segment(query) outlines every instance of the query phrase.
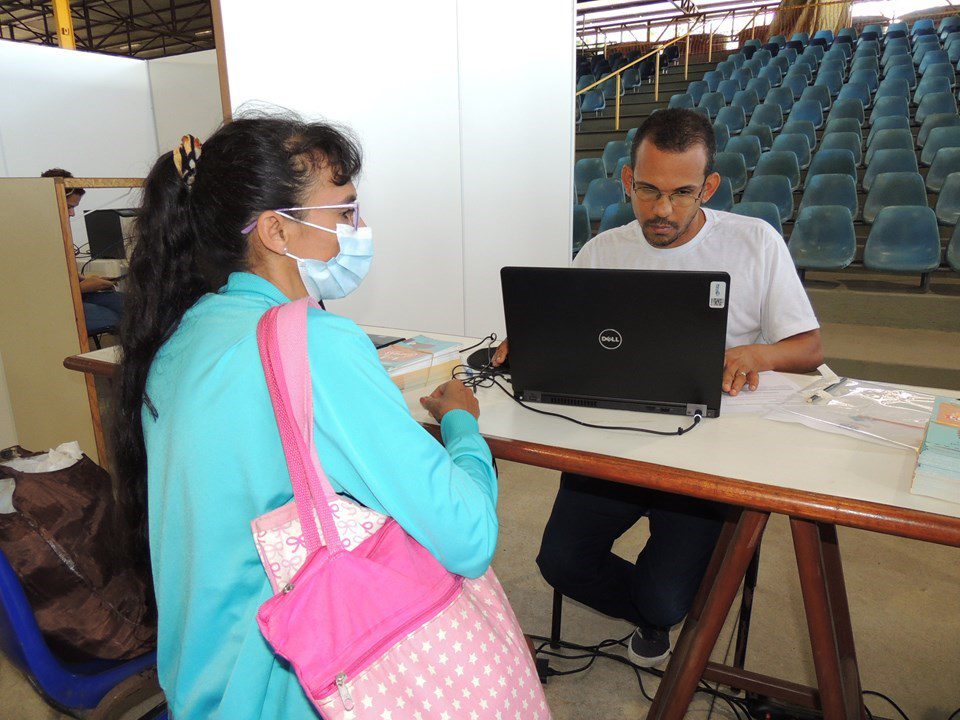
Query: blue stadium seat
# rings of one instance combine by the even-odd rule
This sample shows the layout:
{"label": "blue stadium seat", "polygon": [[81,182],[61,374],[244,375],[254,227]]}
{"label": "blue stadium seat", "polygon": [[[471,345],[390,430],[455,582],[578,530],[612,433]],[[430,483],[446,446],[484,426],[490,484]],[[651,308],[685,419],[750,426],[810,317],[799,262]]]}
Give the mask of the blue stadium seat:
{"label": "blue stadium seat", "polygon": [[692,109],[695,105],[692,95],[688,93],[681,93],[679,94],[675,94],[670,97],[668,104],[668,108]]}
{"label": "blue stadium seat", "polygon": [[769,175],[767,176],[754,176],[749,181],[742,197],[742,202],[771,202],[776,205],[780,214],[781,222],[786,222],[790,220],[794,212],[793,193],[789,180],[782,176]]}
{"label": "blue stadium seat", "polygon": [[728,152],[736,152],[743,155],[748,170],[752,172],[755,168],[761,153],[760,139],[752,135],[731,137],[726,146],[725,150]]}
{"label": "blue stadium seat", "polygon": [[[954,68],[956,61],[949,61],[951,62],[940,63],[929,65],[922,77],[918,86],[926,79],[931,79],[941,77],[947,80],[951,88],[956,87],[956,73]],[[956,34],[960,37],[960,32]]]}
{"label": "blue stadium seat", "polygon": [[907,82],[912,91],[917,85],[917,80],[913,65],[911,63],[908,65],[888,65],[884,78],[887,79],[903,79]]}
{"label": "blue stadium seat", "polygon": [[801,42],[805,47],[809,42],[810,38],[809,33],[800,31],[801,32],[795,32],[791,37],[791,41],[797,41]]}
{"label": "blue stadium seat", "polygon": [[734,54],[728,55],[727,60],[734,63],[735,68],[740,69],[746,61],[746,59],[743,53],[736,53]]}
{"label": "blue stadium seat", "polygon": [[960,115],[949,113],[943,114],[933,114],[926,117],[920,128],[917,139],[917,143],[920,148],[923,148],[932,129],[939,127],[955,126],[960,125]]}
{"label": "blue stadium seat", "polygon": [[773,58],[768,65],[777,67],[785,74],[792,64],[785,54],[780,54]]}
{"label": "blue stadium seat", "polygon": [[769,42],[771,43],[775,43],[781,48],[785,46],[787,42],[786,38],[783,34],[778,34],[770,37]]}
{"label": "blue stadium seat", "polygon": [[784,124],[781,134],[799,134],[805,136],[812,152],[817,148],[817,134],[812,122],[804,120],[793,120]]}
{"label": "blue stadium seat", "polygon": [[851,118],[835,118],[827,121],[824,130],[824,134],[828,134],[834,132],[851,132],[855,133],[862,138],[862,129],[859,122],[855,119]]}
{"label": "blue stadium seat", "polygon": [[856,29],[852,27],[846,27],[841,29],[840,29],[837,35],[837,39],[845,37],[849,38],[854,45],[856,43],[858,38]]}
{"label": "blue stadium seat", "polygon": [[726,125],[731,135],[739,134],[746,124],[746,119],[743,107],[733,106],[722,108],[718,111],[715,122]]}
{"label": "blue stadium seat", "polygon": [[824,134],[820,144],[821,150],[834,149],[842,149],[849,150],[854,157],[857,165],[860,165],[862,161],[862,142],[861,137],[858,133],[838,132]]}
{"label": "blue stadium seat", "polygon": [[742,69],[748,69],[752,73],[755,78],[760,76],[764,66],[759,60],[751,59],[745,62]]}
{"label": "blue stadium seat", "polygon": [[735,94],[740,88],[739,83],[735,80],[729,79],[731,80],[724,80],[719,83],[717,92],[719,92],[723,97],[725,104],[731,103]]}
{"label": "blue stadium seat", "polygon": [[769,50],[765,49],[760,49],[755,53],[751,59],[758,60],[763,66],[767,66],[772,58],[772,54]]}
{"label": "blue stadium seat", "polygon": [[911,92],[907,81],[903,79],[893,78],[882,80],[873,100],[878,100],[884,97],[902,97],[909,100],[911,96]]}
{"label": "blue stadium seat", "polygon": [[595,76],[591,74],[587,74],[580,77],[577,81],[576,88],[576,92],[579,92],[590,85],[596,82]]}
{"label": "blue stadium seat", "polygon": [[725,106],[725,101],[723,95],[719,92],[708,92],[703,95],[698,106],[708,112],[710,119],[715,118],[719,110]]}
{"label": "blue stadium seat", "polygon": [[953,113],[957,113],[957,103],[953,93],[949,91],[943,92],[936,92],[925,95],[918,105],[914,116],[915,122],[922,124],[926,117],[933,114]]}
{"label": "blue stadium seat", "polygon": [[924,286],[926,288],[927,274],[937,269],[940,263],[941,249],[937,221],[934,211],[928,207],[886,207],[878,213],[864,248],[864,265],[867,269],[884,272],[922,273]]}
{"label": "blue stadium seat", "polygon": [[881,174],[888,173],[915,173],[919,177],[916,153],[912,150],[879,150],[873,157],[866,169],[862,183],[865,191],[869,191],[876,177]]}
{"label": "blue stadium seat", "polygon": [[[790,182],[791,190],[797,190],[800,185],[800,168],[798,159],[795,152],[772,150],[762,154],[752,176],[757,177],[769,175],[780,175],[786,177]],[[747,179],[744,174],[744,182]]]}
{"label": "blue stadium seat", "polygon": [[960,28],[960,16],[956,15],[953,15],[942,18],[938,26],[938,33],[942,35]]}
{"label": "blue stadium seat", "polygon": [[601,221],[604,211],[609,205],[622,202],[624,198],[624,191],[620,178],[601,178],[590,181],[583,202],[591,221]]}
{"label": "blue stadium seat", "polygon": [[858,69],[851,72],[847,83],[861,83],[867,87],[871,94],[878,90],[879,86],[879,79],[877,71],[870,69]]}
{"label": "blue stadium seat", "polygon": [[586,242],[590,240],[591,236],[591,229],[590,220],[586,209],[583,205],[577,204],[573,206],[573,246],[574,254],[579,251]]}
{"label": "blue stadium seat", "polygon": [[812,178],[818,175],[835,174],[844,174],[850,176],[855,182],[857,178],[857,166],[852,152],[844,149],[821,149],[814,155],[806,176],[806,183],[809,184]]}
{"label": "blue stadium seat", "polygon": [[773,104],[779,106],[783,115],[787,115],[794,105],[794,96],[792,90],[787,87],[772,88],[768,94],[764,104],[769,105]]}
{"label": "blue stadium seat", "polygon": [[749,125],[765,124],[773,131],[779,131],[783,125],[783,114],[778,104],[764,104],[756,107],[753,113]]}
{"label": "blue stadium seat", "polygon": [[756,77],[747,82],[746,90],[751,90],[755,92],[760,102],[763,102],[766,98],[771,88],[770,81],[766,78]]}
{"label": "blue stadium seat", "polygon": [[928,166],[932,163],[938,151],[943,148],[948,147],[960,147],[960,126],[946,126],[934,128],[930,131],[922,150],[920,159],[922,164]]}
{"label": "blue stadium seat", "polygon": [[941,49],[927,51],[919,64],[918,70],[921,75],[925,75],[925,74],[930,66],[943,63],[948,64],[950,63],[949,57],[947,52]]}
{"label": "blue stadium seat", "polygon": [[956,272],[960,273],[960,231],[955,227],[954,231],[946,251],[946,260],[949,266]]}
{"label": "blue stadium seat", "polygon": [[731,106],[742,108],[746,117],[750,117],[759,103],[759,98],[754,90],[741,90],[735,93]]}
{"label": "blue stadium seat", "polygon": [[801,169],[806,169],[809,165],[811,161],[811,149],[809,145],[808,139],[806,135],[782,132],[774,139],[772,151],[785,151],[794,153],[797,157],[798,163]]}
{"label": "blue stadium seat", "polygon": [[827,45],[832,44],[834,39],[834,35],[832,31],[828,29],[821,29],[816,32],[813,37],[814,40],[819,39],[825,39]]}
{"label": "blue stadium seat", "polygon": [[[599,86],[606,101],[611,102],[615,100],[616,96],[616,78],[612,78],[604,82]],[[622,96],[625,91],[621,84],[620,95]]]}
{"label": "blue stadium seat", "polygon": [[829,119],[848,118],[855,118],[862,126],[865,116],[863,104],[858,100],[846,100],[837,100],[834,104],[828,116]]}
{"label": "blue stadium seat", "polygon": [[760,140],[761,150],[764,151],[771,149],[773,141],[773,132],[770,127],[764,124],[748,124],[741,132],[741,136],[755,136]]}
{"label": "blue stadium seat", "polygon": [[595,112],[598,114],[605,109],[606,103],[603,94],[600,90],[595,89],[586,92],[582,97],[580,108],[582,113],[591,112]]}
{"label": "blue stadium seat", "polygon": [[896,129],[910,130],[910,122],[908,117],[897,115],[892,115],[876,119],[871,126],[867,139],[867,145],[868,149],[872,145],[877,133],[883,130]]}
{"label": "blue stadium seat", "polygon": [[844,100],[853,99],[858,100],[862,104],[864,108],[869,108],[872,102],[872,97],[870,92],[866,85],[860,82],[851,82],[844,85],[841,89],[837,98],[839,100]]}
{"label": "blue stadium seat", "polygon": [[624,91],[630,91],[639,88],[642,84],[642,80],[638,66],[634,66],[622,72],[622,80]]}
{"label": "blue stadium seat", "polygon": [[725,149],[726,145],[730,138],[729,132],[726,126],[714,122],[713,127],[716,140],[716,147],[717,151],[722,151]]}
{"label": "blue stadium seat", "polygon": [[800,206],[801,211],[808,207],[829,205],[842,206],[850,213],[851,218],[855,219],[859,209],[857,192],[855,179],[844,173],[835,173],[831,174],[819,174],[812,177],[808,176]]}
{"label": "blue stadium seat", "polygon": [[880,47],[878,39],[874,38],[866,38],[861,33],[861,41],[858,43],[855,55],[857,57],[862,57],[872,55],[876,56],[880,55]]}
{"label": "blue stadium seat", "polygon": [[619,159],[630,154],[630,145],[625,141],[608,141],[605,146],[602,155],[602,159],[605,173],[608,177],[613,175]]}
{"label": "blue stadium seat", "polygon": [[721,73],[723,79],[731,79],[733,72],[737,69],[734,63],[728,61],[724,61],[717,64],[716,69],[717,72]]}
{"label": "blue stadium seat", "polygon": [[770,83],[771,87],[776,87],[780,86],[783,80],[782,72],[779,67],[773,66],[767,66],[769,67],[764,67],[759,70],[758,77],[765,79]]}
{"label": "blue stadium seat", "polygon": [[784,77],[790,77],[799,76],[803,78],[805,85],[808,85],[813,79],[813,68],[802,57],[796,64],[792,65],[790,69],[785,73]]}
{"label": "blue stadium seat", "polygon": [[898,129],[879,130],[874,136],[867,149],[866,156],[866,164],[870,164],[872,156],[879,150],[899,149],[914,150],[914,140],[910,130]]}
{"label": "blue stadium seat", "polygon": [[[879,81],[880,66],[877,57],[872,54],[864,56],[856,57],[851,61],[850,70],[851,75],[862,72],[872,72],[876,77],[875,83]],[[876,84],[873,84],[872,89],[876,89]]]}
{"label": "blue stadium seat", "polygon": [[735,204],[730,211],[742,216],[758,218],[765,221],[773,227],[779,235],[783,235],[782,224],[780,218],[780,213],[777,205],[771,202],[743,202]]}
{"label": "blue stadium seat", "polygon": [[636,219],[631,203],[625,202],[619,202],[621,203],[611,204],[604,210],[600,224],[598,229],[598,233],[614,228],[626,225]]}
{"label": "blue stadium seat", "polygon": [[953,172],[945,178],[938,196],[935,213],[939,222],[946,225],[956,225],[960,217],[960,172]]}
{"label": "blue stadium seat", "polygon": [[622,157],[618,159],[616,167],[614,172],[611,177],[615,179],[622,178],[622,172],[624,167],[630,165],[630,159],[629,155]]}
{"label": "blue stadium seat", "polygon": [[732,80],[737,83],[740,90],[745,89],[749,81],[754,78],[753,72],[748,68],[741,68],[734,71],[732,78]]}
{"label": "blue stadium seat", "polygon": [[934,30],[934,23],[932,19],[928,18],[923,18],[915,21],[911,29],[911,34],[916,35],[918,30],[925,29]]}
{"label": "blue stadium seat", "polygon": [[960,172],[960,147],[946,147],[939,150],[936,154],[927,174],[925,183],[927,190],[935,194],[940,192],[946,177],[952,173]]}
{"label": "blue stadium seat", "polygon": [[823,86],[827,88],[831,97],[835,97],[839,94],[843,84],[843,77],[839,71],[825,71],[821,70],[818,74],[815,82],[815,86]]}
{"label": "blue stadium seat", "polygon": [[703,81],[707,83],[708,91],[715,92],[723,78],[722,73],[715,71],[708,71],[704,73]]}
{"label": "blue stadium seat", "polygon": [[639,127],[635,127],[628,130],[625,137],[625,141],[627,142],[628,146],[632,146],[633,139],[634,139],[638,131]]}
{"label": "blue stadium seat", "polygon": [[714,210],[729,211],[732,207],[734,203],[732,190],[730,181],[725,178],[721,178],[720,184],[711,198],[702,204],[703,206]]}
{"label": "blue stadium seat", "polygon": [[847,72],[846,63],[841,52],[836,59],[830,58],[830,54],[829,52],[821,64],[819,74],[839,72],[842,81],[846,76]]}
{"label": "blue stadium seat", "polygon": [[707,83],[701,80],[693,81],[688,84],[687,92],[692,98],[695,105],[698,104],[703,94],[708,91]]}
{"label": "blue stadium seat", "polygon": [[928,207],[926,190],[924,186],[923,178],[919,174],[894,172],[878,174],[867,195],[863,210],[863,221],[869,224],[874,221],[882,209],[892,206],[911,206]]}
{"label": "blue stadium seat", "polygon": [[913,60],[911,56],[904,47],[903,52],[894,52],[887,56],[883,62],[883,80],[893,80],[902,79],[909,84],[909,73],[905,70],[900,71],[903,76],[898,78],[896,73],[891,78],[890,71],[896,67],[902,67],[913,71]]}
{"label": "blue stadium seat", "polygon": [[802,75],[790,75],[783,79],[782,87],[788,88],[791,92],[795,101],[800,99],[803,92],[808,86],[806,81]]}
{"label": "blue stadium seat", "polygon": [[897,97],[886,97],[879,100],[875,101],[871,116],[871,123],[881,117],[893,115],[897,115],[909,117],[909,104],[905,98]]}
{"label": "blue stadium seat", "polygon": [[576,193],[581,196],[585,194],[589,185],[592,180],[606,177],[602,158],[583,158],[576,161],[574,168],[574,181]]}
{"label": "blue stadium seat", "polygon": [[806,100],[800,100],[795,103],[789,114],[788,120],[806,120],[812,122],[817,129],[821,128],[824,123],[823,109],[821,105],[817,100],[808,99]]}
{"label": "blue stadium seat", "polygon": [[846,208],[834,205],[802,207],[795,223],[788,246],[796,267],[802,270],[812,269],[836,270],[845,268],[851,264],[855,258],[857,246],[853,220]]}
{"label": "blue stadium seat", "polygon": [[716,153],[714,167],[715,171],[725,178],[729,179],[731,183],[731,188],[734,193],[738,193],[742,192],[746,185],[747,179],[747,166],[743,155],[738,152],[729,152],[725,151]]}

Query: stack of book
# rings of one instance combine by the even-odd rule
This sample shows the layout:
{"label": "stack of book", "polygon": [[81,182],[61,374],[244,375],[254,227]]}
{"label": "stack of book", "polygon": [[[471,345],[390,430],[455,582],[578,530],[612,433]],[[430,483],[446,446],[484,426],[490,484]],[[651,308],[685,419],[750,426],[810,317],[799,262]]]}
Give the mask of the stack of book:
{"label": "stack of book", "polygon": [[439,340],[420,335],[382,348],[378,351],[381,362],[393,381],[402,390],[409,390],[427,386],[434,387],[451,379],[453,370],[460,362],[458,343]]}
{"label": "stack of book", "polygon": [[953,502],[960,503],[960,400],[938,396],[935,401],[934,409],[921,446],[911,491],[916,494],[934,497]]}

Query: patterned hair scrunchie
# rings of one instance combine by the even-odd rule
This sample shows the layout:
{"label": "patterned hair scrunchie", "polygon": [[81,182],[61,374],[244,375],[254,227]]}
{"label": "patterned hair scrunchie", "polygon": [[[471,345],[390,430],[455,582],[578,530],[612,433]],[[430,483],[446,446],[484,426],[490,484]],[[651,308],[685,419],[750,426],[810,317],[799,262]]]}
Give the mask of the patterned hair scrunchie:
{"label": "patterned hair scrunchie", "polygon": [[199,139],[192,135],[184,135],[179,144],[173,149],[173,160],[179,175],[186,185],[190,187],[195,179],[197,163],[201,155],[201,150],[202,144]]}

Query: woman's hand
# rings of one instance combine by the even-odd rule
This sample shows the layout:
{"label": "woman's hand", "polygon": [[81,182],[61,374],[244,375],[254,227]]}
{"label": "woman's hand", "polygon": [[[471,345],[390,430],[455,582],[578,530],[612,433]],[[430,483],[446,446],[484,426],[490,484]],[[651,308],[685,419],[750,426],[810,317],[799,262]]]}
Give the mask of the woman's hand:
{"label": "woman's hand", "polygon": [[480,416],[479,404],[473,392],[457,380],[451,380],[436,388],[429,396],[421,397],[420,401],[424,408],[439,422],[447,412],[457,409],[463,409],[470,413],[476,418]]}
{"label": "woman's hand", "polygon": [[493,366],[497,367],[503,364],[507,360],[509,349],[507,339],[505,338],[496,349],[491,361]]}

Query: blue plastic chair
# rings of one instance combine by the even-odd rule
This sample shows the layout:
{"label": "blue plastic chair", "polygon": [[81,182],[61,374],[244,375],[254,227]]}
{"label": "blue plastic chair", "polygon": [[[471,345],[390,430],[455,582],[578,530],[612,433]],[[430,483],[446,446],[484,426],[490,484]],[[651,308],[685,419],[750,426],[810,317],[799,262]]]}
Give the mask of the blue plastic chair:
{"label": "blue plastic chair", "polygon": [[811,121],[816,129],[822,128],[824,121],[823,109],[821,105],[817,100],[807,99],[796,102],[790,112],[788,121],[801,120]]}
{"label": "blue plastic chair", "polygon": [[717,90],[723,97],[725,103],[727,104],[731,103],[736,92],[741,89],[739,82],[732,79],[728,79],[720,82]]}
{"label": "blue plastic chair", "polygon": [[630,154],[630,145],[625,141],[610,141],[606,143],[602,156],[602,160],[605,173],[607,177],[613,176],[616,169],[617,163],[621,158]]}
{"label": "blue plastic chair", "polygon": [[960,273],[960,229],[960,224],[954,230],[947,248],[946,255],[946,260],[948,264],[955,272]]}
{"label": "blue plastic chair", "polygon": [[840,40],[842,38],[849,38],[854,45],[857,40],[857,32],[855,28],[851,27],[846,27],[841,29],[840,29],[837,35],[837,40]]}
{"label": "blue plastic chair", "polygon": [[594,112],[598,114],[606,108],[606,102],[603,94],[599,89],[595,89],[586,92],[581,98],[581,103],[580,108],[582,113],[590,112]]}
{"label": "blue plastic chair", "polygon": [[609,205],[604,211],[599,227],[598,232],[604,232],[608,230],[628,224],[636,219],[632,205],[626,202]]}
{"label": "blue plastic chair", "polygon": [[740,68],[735,70],[731,79],[738,83],[740,91],[741,90],[745,89],[749,81],[754,78],[753,72],[748,68]]}
{"label": "blue plastic chair", "polygon": [[716,120],[717,123],[726,125],[731,135],[739,134],[746,124],[746,119],[744,109],[738,106],[721,107],[717,113]]}
{"label": "blue plastic chair", "polygon": [[592,180],[606,177],[603,161],[601,158],[582,158],[576,161],[574,168],[574,178],[575,192],[579,195],[585,194],[589,185]]}
{"label": "blue plastic chair", "polygon": [[864,248],[864,265],[867,269],[881,272],[920,273],[922,277],[922,286],[927,288],[928,274],[938,268],[940,263],[941,249],[938,226],[934,211],[928,207],[886,207],[878,213]]}
{"label": "blue plastic chair", "polygon": [[858,133],[834,132],[823,135],[820,145],[821,150],[834,149],[840,149],[849,150],[854,157],[857,165],[860,165],[863,159],[862,154],[862,142],[861,137]]}
{"label": "blue plastic chair", "polygon": [[834,174],[820,174],[812,177],[808,176],[800,206],[801,211],[806,208],[816,206],[842,206],[849,212],[852,219],[856,219],[859,209],[859,204],[855,179],[846,174],[838,173]]}
{"label": "blue plastic chair", "polygon": [[808,139],[805,135],[782,132],[774,140],[772,151],[785,151],[794,153],[797,157],[798,163],[801,169],[806,169],[809,165],[811,161],[811,150]]}
{"label": "blue plastic chair", "polygon": [[583,205],[577,204],[573,206],[573,248],[575,255],[591,237],[591,228],[589,216],[586,209]]}
{"label": "blue plastic chair", "polygon": [[704,93],[709,91],[707,83],[701,80],[693,81],[688,84],[687,93],[693,98],[694,104],[698,104]]}
{"label": "blue plastic chair", "polygon": [[0,648],[11,663],[27,676],[33,685],[39,689],[47,700],[75,712],[93,709],[120,683],[137,674],[151,669],[156,663],[156,652],[148,653],[132,660],[115,662],[101,661],[72,665],[64,663],[51,652],[42,635],[18,577],[1,551],[0,553]]}
{"label": "blue plastic chair", "polygon": [[893,115],[897,115],[909,117],[909,104],[905,98],[897,97],[887,97],[879,100],[875,101],[871,116],[871,122],[881,117]]}
{"label": "blue plastic chair", "polygon": [[804,102],[810,100],[818,102],[820,105],[823,113],[826,113],[832,105],[832,101],[829,88],[823,85],[816,85],[805,88],[801,96],[800,102]]}
{"label": "blue plastic chair", "polygon": [[834,205],[801,207],[788,244],[789,250],[795,264],[801,271],[809,269],[836,270],[846,268],[854,261],[856,253],[856,237],[852,218],[846,208]]}
{"label": "blue plastic chair", "polygon": [[884,78],[887,79],[902,79],[906,81],[911,90],[915,89],[917,82],[916,74],[912,62],[908,65],[888,65]]}
{"label": "blue plastic chair", "polygon": [[921,152],[921,163],[926,166],[931,165],[939,150],[948,147],[960,147],[960,126],[945,126],[932,129],[929,134]]}
{"label": "blue plastic chair", "polygon": [[852,118],[835,118],[827,120],[824,129],[824,135],[834,132],[852,132],[862,138],[862,129],[858,121]]}
{"label": "blue plastic chair", "polygon": [[741,107],[746,117],[750,117],[759,104],[759,98],[754,90],[740,90],[735,93],[732,103],[733,107]]}
{"label": "blue plastic chair", "polygon": [[922,18],[915,21],[911,29],[911,34],[916,35],[918,30],[927,29],[934,30],[934,23],[932,19],[928,18]]}
{"label": "blue plastic chair", "polygon": [[915,113],[914,118],[916,122],[922,124],[926,117],[933,114],[957,113],[957,103],[953,93],[949,91],[943,92],[936,92],[925,95],[919,104]]}
{"label": "blue plastic chair", "polygon": [[821,70],[818,74],[815,82],[815,86],[822,86],[827,88],[831,97],[837,97],[843,85],[843,77],[839,71],[825,71]]}
{"label": "blue plastic chair", "polygon": [[761,124],[766,125],[773,131],[779,131],[783,125],[783,114],[778,104],[764,104],[756,107],[753,112],[749,125],[757,125]]}
{"label": "blue plastic chair", "polygon": [[591,74],[587,74],[580,77],[577,82],[576,87],[576,92],[580,91],[596,82],[596,77]]}
{"label": "blue plastic chair", "polygon": [[842,149],[821,149],[814,156],[808,169],[805,181],[808,185],[814,176],[828,174],[844,174],[850,176],[855,182],[857,178],[857,165],[853,154],[850,150]]}
{"label": "blue plastic chair", "polygon": [[[913,70],[913,63],[912,56],[905,51],[901,53],[892,54],[886,58],[883,64],[883,80],[902,80],[907,83],[909,88],[909,71]],[[906,68],[891,76],[891,71],[897,67]]]}
{"label": "blue plastic chair", "polygon": [[847,72],[846,63],[841,53],[833,59],[829,52],[820,66],[820,75],[827,74],[838,73],[841,78],[841,82],[846,76]]}
{"label": "blue plastic chair", "polygon": [[960,16],[953,15],[942,18],[938,27],[938,33],[942,35],[946,33],[960,28]]}
{"label": "blue plastic chair", "polygon": [[731,137],[727,143],[725,148],[727,152],[736,152],[743,155],[747,169],[752,172],[755,168],[761,154],[761,146],[759,137],[751,135],[743,135],[735,137]]}
{"label": "blue plastic chair", "polygon": [[865,159],[867,164],[869,165],[874,154],[879,150],[902,149],[914,151],[914,139],[910,131],[899,128],[878,131],[867,148]]}
{"label": "blue plastic chair", "polygon": [[813,37],[813,40],[820,39],[825,39],[827,45],[833,44],[834,39],[834,35],[832,31],[828,29],[821,29],[816,32]]}
{"label": "blue plastic chair", "polygon": [[714,210],[729,211],[732,207],[734,203],[733,198],[733,193],[730,181],[726,178],[721,178],[720,183],[717,189],[710,199],[704,202],[703,206]]}
{"label": "blue plastic chair", "polygon": [[625,141],[627,142],[628,146],[632,146],[632,143],[639,129],[637,126],[628,130],[625,137]]}
{"label": "blue plastic chair", "polygon": [[837,100],[834,104],[828,116],[829,119],[850,118],[854,118],[862,125],[865,117],[864,108],[862,104],[859,100],[847,99],[842,100]]}
{"label": "blue plastic chair", "polygon": [[801,75],[791,75],[783,79],[782,87],[788,88],[793,96],[795,102],[800,99],[804,91],[808,86],[803,76]]}
{"label": "blue plastic chair", "polygon": [[892,172],[879,174],[874,181],[865,201],[863,211],[863,221],[869,224],[873,223],[882,209],[892,206],[909,206],[928,207],[927,194],[923,179],[919,174],[909,173]]}
{"label": "blue plastic chair", "polygon": [[622,184],[619,178],[600,178],[590,181],[583,202],[591,221],[598,221],[602,219],[603,213],[609,205],[624,202],[624,192]]}
{"label": "blue plastic chair", "polygon": [[716,148],[718,152],[724,150],[730,138],[729,131],[725,125],[714,123],[713,125],[714,133],[716,140]]}
{"label": "blue plastic chair", "polygon": [[678,94],[675,94],[671,96],[668,102],[668,108],[691,109],[695,107],[695,105],[692,94],[687,93],[682,93]]}
{"label": "blue plastic chair", "polygon": [[814,68],[810,64],[811,60],[807,58],[801,58],[785,73],[784,77],[787,78],[798,76],[803,78],[805,85],[808,85],[813,79]]}
{"label": "blue plastic chair", "polygon": [[709,119],[714,119],[721,108],[725,107],[725,103],[724,96],[719,92],[708,92],[703,95],[700,102],[697,107],[706,111],[709,115]]}
{"label": "blue plastic chair", "polygon": [[773,141],[773,132],[769,126],[762,124],[748,124],[741,132],[740,136],[755,136],[760,140],[761,151],[765,151],[771,149]]}
{"label": "blue plastic chair", "polygon": [[751,59],[746,61],[743,65],[741,69],[748,69],[752,73],[755,78],[760,76],[762,70],[764,66],[759,60]]}
{"label": "blue plastic chair", "polygon": [[728,61],[724,61],[717,64],[716,69],[717,72],[721,73],[724,79],[731,79],[733,72],[737,69],[734,63]]}
{"label": "blue plastic chair", "polygon": [[871,53],[867,54],[862,54],[853,58],[850,67],[851,74],[855,72],[868,71],[873,71],[878,77],[880,70],[880,62],[876,55]]}
{"label": "blue plastic chair", "polygon": [[915,173],[919,176],[917,160],[915,152],[911,150],[881,150],[875,153],[864,174],[863,187],[865,191],[869,191],[876,177],[881,174],[894,172],[899,173]]}
{"label": "blue plastic chair", "polygon": [[731,208],[731,212],[738,215],[757,218],[765,221],[773,227],[779,235],[783,236],[783,230],[779,210],[776,204],[769,202],[742,202],[736,204]]}
{"label": "blue plastic chair", "polygon": [[769,50],[765,49],[760,49],[755,53],[751,59],[759,61],[762,66],[767,66],[772,58],[772,54]]}
{"label": "blue plastic chair", "polygon": [[949,113],[944,114],[933,114],[926,117],[918,133],[917,143],[920,148],[924,147],[930,132],[937,127],[944,127],[960,125],[960,115]]}
{"label": "blue plastic chair", "polygon": [[809,42],[810,38],[809,33],[801,31],[799,32],[795,32],[791,37],[791,41],[796,41],[801,42],[805,47]]}
{"label": "blue plastic chair", "polygon": [[811,153],[817,148],[817,133],[812,122],[804,120],[791,120],[785,123],[781,131],[781,135],[801,135],[806,137]]}
{"label": "blue plastic chair", "polygon": [[907,81],[901,78],[889,78],[882,81],[874,97],[875,101],[885,97],[902,97],[909,100],[911,96],[911,92]]}
{"label": "blue plastic chair", "polygon": [[777,206],[781,222],[786,222],[790,220],[794,212],[793,193],[789,179],[783,176],[770,175],[766,176],[754,176],[749,181],[742,197],[742,202],[771,202]]}
{"label": "blue plastic chair", "polygon": [[929,67],[936,64],[949,64],[950,60],[947,52],[941,49],[927,51],[923,56],[922,60],[919,65],[918,69],[921,76],[925,75]]}
{"label": "blue plastic chair", "polygon": [[731,188],[734,193],[742,192],[746,185],[747,179],[747,169],[746,162],[743,155],[738,152],[730,152],[725,151],[716,153],[714,165],[714,170],[723,177],[729,179],[731,183]]}
{"label": "blue plastic chair", "polygon": [[771,87],[779,87],[783,81],[783,77],[781,69],[775,66],[768,66],[760,69],[758,75],[759,78],[765,79],[770,83]]}
{"label": "blue plastic chair", "polygon": [[794,95],[791,89],[787,87],[778,87],[770,90],[764,103],[766,105],[775,105],[779,107],[783,115],[787,115],[795,104]]}
{"label": "blue plastic chair", "polygon": [[934,158],[926,176],[925,184],[928,191],[935,194],[940,193],[947,176],[953,173],[960,172],[960,147],[946,147],[939,150]]}
{"label": "blue plastic chair", "polygon": [[710,92],[715,92],[720,82],[724,79],[721,72],[713,71],[707,71],[703,77],[703,81],[707,83],[709,93]]}
{"label": "blue plastic chair", "polygon": [[749,91],[751,90],[756,93],[759,101],[763,102],[766,98],[771,88],[770,81],[766,78],[756,77],[749,80],[745,89]]}
{"label": "blue plastic chair", "polygon": [[[956,78],[955,65],[956,61],[952,60],[948,62],[929,65],[918,83],[918,89],[925,79],[942,78],[946,79],[952,89],[956,84]],[[960,48],[960,42],[956,45]],[[960,32],[956,34],[960,37]]]}
{"label": "blue plastic chair", "polygon": [[757,177],[769,175],[778,175],[786,177],[790,182],[791,190],[797,190],[800,186],[800,166],[795,152],[776,150],[772,150],[762,154],[752,176]]}
{"label": "blue plastic chair", "polygon": [[871,146],[877,134],[882,130],[897,129],[910,130],[910,122],[908,117],[896,115],[891,116],[887,116],[876,119],[872,124],[867,139],[867,148]]}

